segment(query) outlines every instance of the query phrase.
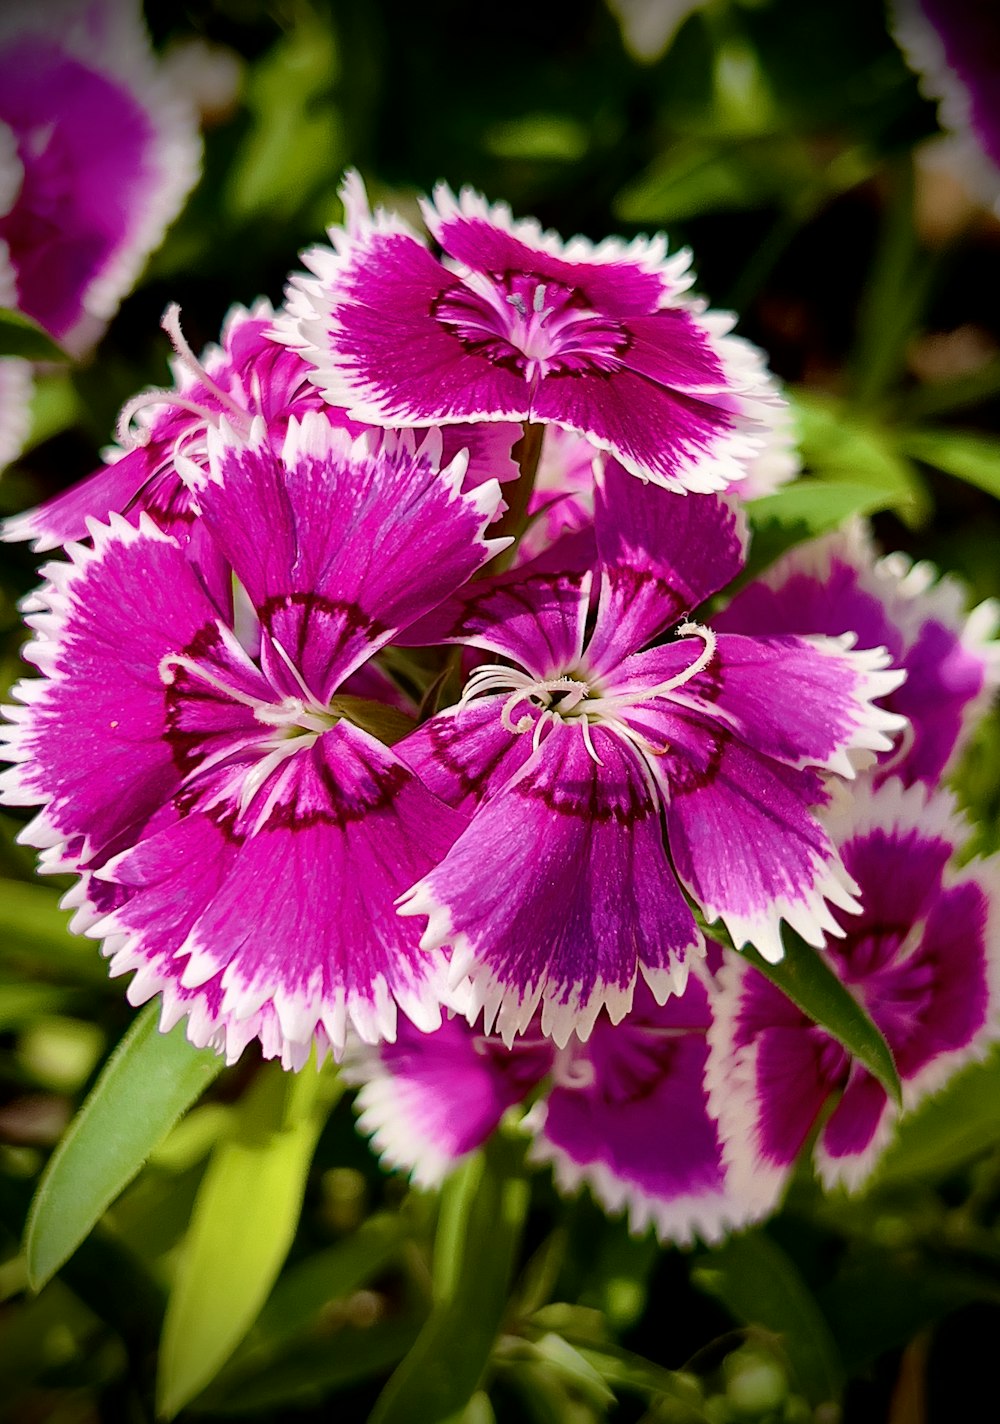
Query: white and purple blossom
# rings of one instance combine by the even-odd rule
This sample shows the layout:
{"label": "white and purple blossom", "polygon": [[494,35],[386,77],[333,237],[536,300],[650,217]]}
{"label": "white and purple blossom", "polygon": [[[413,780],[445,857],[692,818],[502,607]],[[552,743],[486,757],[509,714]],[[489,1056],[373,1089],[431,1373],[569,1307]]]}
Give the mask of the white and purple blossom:
{"label": "white and purple blossom", "polygon": [[91,346],[177,213],[200,170],[200,144],[192,111],[169,87],[154,62],[137,3],[127,0],[38,0],[32,4],[5,6],[0,17],[0,126],[14,141],[0,144],[0,247],[13,269],[18,306],[74,354]]}
{"label": "white and purple blossom", "polygon": [[558,1188],[569,1195],[588,1185],[598,1202],[611,1213],[626,1212],[633,1232],[654,1227],[661,1240],[688,1244],[696,1235],[709,1242],[750,1220],[751,1210],[731,1188],[715,1122],[709,1114],[704,1079],[714,982],[721,952],[711,944],[709,961],[700,964],[683,995],[658,1006],[646,986],[640,986],[632,1012],[616,1027],[602,1019],[585,1044],[576,1038],[560,1049],[534,1032],[507,1048],[496,1035],[482,1033],[459,1018],[447,1019],[435,1033],[421,1034],[401,1020],[396,1042],[355,1053],[349,1061],[351,1077],[364,1084],[358,1097],[359,1128],[371,1137],[384,1165],[407,1170],[417,1185],[435,1187],[462,1157],[484,1143],[509,1110],[535,1097],[522,1125],[532,1135],[531,1160],[551,1163]]}
{"label": "white and purple blossom", "polygon": [[283,338],[303,351],[326,398],[364,422],[399,427],[490,421],[532,422],[577,431],[643,479],[677,490],[716,491],[739,479],[782,408],[756,348],[729,334],[733,319],[686,295],[692,281],[685,250],[668,258],[665,238],[590,243],[579,236],[566,243],[531,220],[515,221],[505,204],[491,205],[467,188],[457,198],[442,184],[422,209],[431,235],[444,255],[440,261],[402,219],[380,210],[370,217],[360,180],[352,174],[345,185],[346,228],[331,231],[332,248],[312,248],[303,258],[315,276],[292,279]]}
{"label": "white and purple blossom", "polygon": [[762,576],[742,589],[715,621],[719,630],[748,635],[854,634],[860,647],[887,647],[894,665],[906,671],[906,681],[886,697],[886,706],[909,720],[896,749],[880,752],[876,779],[895,774],[908,784],[921,780],[932,788],[949,771],[1000,684],[1000,644],[994,640],[1000,618],[997,602],[989,599],[967,613],[965,589],[953,576],[940,577],[929,563],[913,564],[902,554],[879,557],[862,525],[793,548]]}
{"label": "white and purple blossom", "polygon": [[[838,916],[841,938],[828,940],[823,953],[878,1026],[894,1055],[906,1110],[937,1089],[961,1066],[982,1054],[1000,1032],[1000,936],[997,923],[1000,864],[996,857],[955,870],[948,865],[967,843],[969,827],[956,815],[951,795],[917,785],[907,788],[895,778],[876,788],[866,781],[829,821],[847,869],[860,886],[862,909],[854,919]],[[883,1087],[821,1027],[812,1021],[743,958],[731,954],[719,972],[723,990],[715,1002],[707,1080],[734,1181],[762,1211],[774,1205],[799,1154],[822,1119],[813,1155],[823,1185],[856,1188],[866,1179],[893,1132],[898,1113]]]}
{"label": "white and purple blossom", "polygon": [[921,78],[921,86],[930,98],[938,100],[941,125],[953,133],[964,151],[959,155],[973,185],[994,209],[1000,202],[1000,103],[996,78],[1000,64],[1000,15],[991,0],[894,0],[895,33],[909,63]]}
{"label": "white and purple blossom", "polygon": [[290,422],[279,454],[258,417],[245,443],[226,423],[207,434],[207,471],[190,460],[184,467],[199,517],[238,584],[227,610],[209,592],[187,550],[148,518],[91,525],[93,549],[71,546],[72,562],[47,565],[49,584],[32,599],[35,639],[26,652],[46,676],[15,689],[24,706],[9,708],[3,796],[8,804],[45,804],[23,837],[43,849],[45,866],[79,872],[77,925],[104,941],[113,974],[136,971],[128,992],[133,1003],[162,992],[164,1026],[188,1014],[188,1036],[236,1056],[253,1036],[289,1066],[301,1066],[314,1042],[340,1050],[349,1023],[366,1040],[393,1034],[397,1002],[421,1028],[438,1024],[443,983],[443,958],[418,951],[416,931],[394,914],[393,901],[441,859],[466,819],[440,802],[378,735],[350,680],[407,624],[424,615],[504,546],[482,536],[501,498],[495,481],[463,494],[464,457],[440,470],[440,442],[351,440],[316,411]]}
{"label": "white and purple blossom", "polygon": [[[903,720],[872,704],[900,682],[884,651],[851,652],[849,639],[722,635],[689,620],[689,613],[735,576],[743,565],[745,537],[741,515],[717,496],[689,499],[637,482],[610,460],[598,488],[594,527],[600,583],[592,628],[588,629],[592,575],[572,559],[560,569],[558,544],[533,565],[475,583],[407,632],[406,641],[470,643],[509,660],[476,668],[458,705],[430,720],[399,745],[400,754],[444,801],[475,814],[444,859],[402,900],[401,913],[428,917],[423,947],[451,946],[453,980],[472,979],[468,1011],[509,1041],[540,1013],[541,1030],[563,1045],[574,1032],[585,1038],[603,1007],[615,1023],[628,1011],[639,971],[659,1002],[683,990],[692,958],[703,953],[703,940],[681,886],[710,920],[721,918],[738,946],[750,940],[771,960],[780,959],[782,918],[814,945],[838,930],[827,903],[856,910],[856,887],[811,808],[827,799],[822,772],[853,777],[852,752],[887,749]],[[648,646],[672,626],[678,637],[664,645]]]}
{"label": "white and purple blossom", "polygon": [[[177,305],[169,306],[161,322],[173,345],[173,388],[144,390],[125,405],[118,420],[118,444],[105,453],[105,465],[63,493],[4,523],[2,537],[10,542],[31,538],[38,553],[87,537],[89,518],[103,521],[116,512],[133,524],[146,512],[158,526],[184,543],[204,570],[212,558],[211,541],[195,516],[192,492],[179,473],[178,457],[207,466],[207,432],[224,420],[245,437],[255,419],[262,420],[273,448],[281,450],[290,418],[301,418],[309,411],[321,412],[332,425],[356,438],[370,428],[349,419],[342,409],[328,405],[310,379],[310,369],[298,353],[273,339],[275,314],[269,302],[261,298],[249,310],[235,305],[224,320],[220,342],[196,357],[182,334]],[[518,474],[510,449],[521,433],[519,426],[500,424],[487,427],[450,426],[442,436],[442,461],[448,464],[463,448],[469,453],[464,485],[469,489],[492,478],[508,482]]]}

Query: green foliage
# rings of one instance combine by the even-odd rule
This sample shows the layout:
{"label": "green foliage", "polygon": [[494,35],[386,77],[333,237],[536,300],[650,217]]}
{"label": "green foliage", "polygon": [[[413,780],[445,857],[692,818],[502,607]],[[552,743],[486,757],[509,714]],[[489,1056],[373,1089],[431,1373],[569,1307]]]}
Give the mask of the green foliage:
{"label": "green foliage", "polygon": [[180,1026],[165,1036],[157,1028],[159,1005],[153,1004],[138,1017],[114,1053],[49,1162],[32,1205],[25,1237],[29,1278],[35,1290],[42,1287],[76,1249],[115,1198],[135,1176],[150,1153],[184,1111],[205,1089],[223,1066],[216,1054],[191,1048]]}
{"label": "green foliage", "polygon": [[158,1413],[170,1419],[211,1380],[248,1331],[273,1286],[293,1240],[300,1213],[306,1177],[322,1125],[341,1087],[339,1079],[310,1068],[293,1077],[274,1065],[262,1070],[243,1099],[231,1133],[215,1148],[196,1200],[167,1307],[157,1383]]}
{"label": "green foliage", "polygon": [[69,360],[68,356],[48,334],[32,319],[23,313],[6,307],[0,307],[0,357],[17,357],[31,361],[57,362],[61,363]]}

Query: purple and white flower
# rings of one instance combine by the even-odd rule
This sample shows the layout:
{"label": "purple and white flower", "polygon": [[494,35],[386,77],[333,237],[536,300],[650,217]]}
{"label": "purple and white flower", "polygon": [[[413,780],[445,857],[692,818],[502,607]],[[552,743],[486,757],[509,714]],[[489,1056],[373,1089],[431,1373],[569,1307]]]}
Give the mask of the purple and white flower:
{"label": "purple and white flower", "polygon": [[[639,986],[632,1012],[618,1026],[599,1021],[586,1043],[574,1038],[561,1049],[539,1035],[518,1040],[510,1047],[456,1018],[446,1020],[435,1033],[421,1034],[401,1020],[396,1041],[354,1054],[349,1073],[364,1085],[358,1097],[359,1128],[371,1137],[384,1165],[407,1170],[417,1185],[436,1186],[461,1158],[484,1143],[509,1109],[537,1096],[522,1124],[532,1135],[531,1159],[551,1163],[559,1190],[570,1195],[586,1185],[609,1213],[627,1212],[631,1230],[641,1232],[653,1225],[660,1240],[688,1244],[696,1235],[709,1242],[750,1220],[751,1211],[730,1185],[716,1126],[708,1112],[704,1075],[715,982],[703,963],[690,979],[684,995],[658,1006],[646,986]],[[721,957],[717,946],[710,946],[713,971]]]}
{"label": "purple and white flower", "polygon": [[45,850],[45,867],[79,871],[77,926],[105,940],[113,974],[136,971],[129,993],[133,1003],[162,992],[164,1026],[189,1014],[188,1036],[236,1056],[253,1036],[291,1067],[304,1062],[314,1041],[341,1049],[348,1024],[365,1040],[393,1034],[397,1002],[423,1029],[437,1026],[443,985],[443,957],[419,951],[415,929],[394,914],[394,900],[441,859],[466,823],[460,814],[442,804],[377,734],[387,709],[359,701],[349,682],[397,632],[450,594],[504,545],[482,536],[501,499],[496,481],[463,494],[464,457],[440,470],[440,440],[351,441],[315,411],[290,422],[279,454],[258,417],[245,444],[225,423],[207,433],[208,471],[189,460],[184,466],[201,521],[234,576],[238,590],[223,613],[181,543],[142,515],[136,527],[113,515],[108,526],[92,523],[93,549],[71,546],[71,562],[46,566],[49,584],[33,599],[35,639],[26,652],[46,676],[14,690],[24,705],[10,708],[3,792],[7,804],[45,803],[23,838]]}
{"label": "purple and white flower", "polygon": [[[179,473],[179,458],[207,467],[207,434],[224,420],[246,438],[255,419],[262,419],[272,446],[280,451],[291,417],[302,418],[307,411],[321,411],[332,425],[356,438],[370,428],[348,419],[344,410],[327,404],[310,379],[310,369],[299,355],[273,338],[275,315],[268,301],[259,299],[250,310],[235,305],[224,322],[220,342],[196,357],[182,334],[177,306],[168,307],[162,323],[173,344],[173,388],[144,390],[125,405],[118,420],[118,444],[105,453],[105,466],[63,493],[4,523],[2,537],[11,542],[30,538],[39,553],[87,537],[87,519],[105,520],[116,512],[134,524],[145,511],[159,527],[185,544],[203,569],[212,560],[211,541],[196,518],[192,492]],[[451,426],[442,436],[442,461],[447,464],[464,448],[468,453],[464,487],[472,488],[493,478],[508,482],[518,474],[510,449],[521,433],[519,426],[500,424],[487,427]]]}
{"label": "purple and white flower", "polygon": [[[510,1042],[540,1012],[541,1030],[563,1045],[573,1032],[585,1038],[603,1007],[615,1023],[628,1012],[639,971],[660,1003],[683,991],[692,957],[703,953],[703,940],[681,886],[711,920],[721,918],[738,946],[751,940],[769,960],[781,959],[780,921],[784,919],[813,945],[838,928],[827,903],[856,910],[855,886],[811,808],[827,799],[821,772],[853,777],[852,752],[886,749],[903,720],[872,705],[900,683],[884,652],[850,652],[851,639],[719,635],[688,616],[743,567],[745,538],[742,517],[717,496],[688,499],[636,481],[610,460],[598,487],[595,521],[600,586],[590,630],[591,573],[557,565],[558,545],[534,565],[478,581],[406,632],[407,641],[470,643],[508,660],[476,668],[458,705],[433,718],[399,745],[400,754],[444,801],[475,814],[450,851],[403,899],[401,913],[426,916],[425,949],[451,945],[453,980],[472,979],[468,1012]],[[678,636],[664,645],[648,646],[672,626]]]}
{"label": "purple and white flower", "polygon": [[[841,938],[828,941],[824,951],[833,967],[879,1027],[895,1057],[907,1110],[939,1087],[961,1066],[982,1054],[1000,1031],[1000,901],[1000,862],[995,858],[954,870],[948,864],[967,842],[968,832],[949,795],[891,780],[876,790],[866,782],[829,822],[845,864],[861,889],[862,913],[850,920],[838,914]],[[734,1183],[764,1211],[774,1204],[808,1138],[821,1120],[814,1156],[818,1174],[826,1187],[841,1183],[854,1190],[866,1179],[893,1132],[898,1112],[877,1080],[745,960],[731,954],[720,971],[722,991],[715,1004],[707,1079]]]}
{"label": "purple and white flower", "polygon": [[854,634],[860,648],[883,646],[889,650],[894,665],[906,671],[906,681],[886,698],[886,706],[909,720],[897,749],[881,753],[877,776],[898,775],[908,784],[921,780],[933,788],[950,769],[1000,684],[1000,644],[993,640],[1000,620],[1000,607],[990,599],[967,614],[965,589],[953,576],[940,578],[929,563],[913,564],[901,553],[879,558],[861,523],[795,548],[739,593],[715,621],[719,630],[748,635]]}
{"label": "purple and white flower", "polygon": [[941,125],[954,134],[960,146],[959,159],[973,186],[994,209],[1000,204],[1000,96],[996,80],[1000,64],[1000,15],[991,0],[894,0],[896,38],[928,97],[938,100]]}
{"label": "purple and white flower", "polygon": [[79,353],[92,345],[163,235],[199,174],[200,144],[192,112],[166,82],[154,62],[137,4],[129,0],[37,0],[32,4],[5,5],[0,20],[0,128],[14,139],[0,145],[0,245],[14,272],[18,306],[72,353]]}
{"label": "purple and white flower", "polygon": [[352,174],[345,185],[346,227],[330,233],[333,248],[313,248],[303,258],[315,276],[292,279],[283,337],[304,352],[327,399],[361,421],[395,427],[490,421],[532,422],[577,431],[642,478],[675,490],[716,491],[739,479],[782,407],[756,348],[729,334],[733,319],[686,295],[692,281],[687,251],[668,257],[665,238],[605,241],[595,246],[579,236],[566,243],[531,220],[515,221],[505,204],[491,205],[467,188],[457,198],[442,184],[422,207],[427,226],[444,256],[439,260],[403,220],[380,209],[370,217],[360,180]]}

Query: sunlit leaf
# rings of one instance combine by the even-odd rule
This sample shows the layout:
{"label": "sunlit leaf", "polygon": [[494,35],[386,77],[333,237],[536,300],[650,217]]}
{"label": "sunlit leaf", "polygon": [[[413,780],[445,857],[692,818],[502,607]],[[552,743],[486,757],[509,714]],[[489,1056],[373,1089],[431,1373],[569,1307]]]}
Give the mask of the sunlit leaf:
{"label": "sunlit leaf", "polygon": [[911,456],[1000,498],[1000,440],[960,431],[911,430],[900,433],[900,444]]}
{"label": "sunlit leaf", "polygon": [[71,1255],[111,1203],[138,1172],[152,1150],[222,1069],[222,1060],[212,1052],[192,1048],[180,1025],[167,1035],[157,1029],[159,1006],[153,1003],[138,1018],[109,1059],[92,1090],[54,1152],[43,1175],[28,1218],[25,1243],[31,1285],[38,1290]]}
{"label": "sunlit leaf", "polygon": [[780,1336],[782,1348],[798,1388],[814,1406],[839,1400],[844,1382],[843,1368],[834,1339],[824,1315],[789,1257],[759,1229],[735,1236],[720,1247],[700,1258],[692,1277],[699,1287],[722,1301],[737,1321],[757,1326]]}
{"label": "sunlit leaf", "polygon": [[839,1041],[883,1086],[895,1103],[901,1103],[901,1089],[898,1074],[889,1046],[871,1018],[833,970],[825,957],[808,945],[786,926],[783,930],[785,957],[777,964],[768,963],[757,951],[750,948],[740,951],[763,974],[776,985],[806,1014]]}
{"label": "sunlit leaf", "polygon": [[529,1188],[520,1166],[521,1145],[497,1136],[455,1172],[444,1190],[435,1252],[435,1306],[417,1342],[391,1378],[370,1416],[370,1424],[428,1424],[450,1419],[466,1406],[476,1389],[486,1367],[506,1310],[509,1284],[528,1202]]}
{"label": "sunlit leaf", "polygon": [[215,1382],[211,1396],[217,1400],[228,1396],[234,1386],[242,1389],[251,1375],[255,1377],[287,1352],[289,1344],[315,1324],[318,1315],[333,1301],[347,1296],[382,1272],[397,1255],[409,1233],[405,1219],[398,1214],[380,1213],[366,1219],[352,1235],[328,1249],[314,1254],[282,1273],[250,1333]]}
{"label": "sunlit leaf", "polygon": [[157,1378],[158,1411],[168,1418],[173,1416],[213,1379],[254,1322],[278,1275],[296,1231],[308,1171],[319,1133],[342,1082],[309,1066],[296,1076],[269,1064],[259,1074],[241,1102],[231,1135],[216,1147],[201,1184],[167,1308]]}
{"label": "sunlit leaf", "polygon": [[0,357],[18,357],[33,361],[58,362],[67,362],[70,358],[42,327],[24,313],[0,306]]}

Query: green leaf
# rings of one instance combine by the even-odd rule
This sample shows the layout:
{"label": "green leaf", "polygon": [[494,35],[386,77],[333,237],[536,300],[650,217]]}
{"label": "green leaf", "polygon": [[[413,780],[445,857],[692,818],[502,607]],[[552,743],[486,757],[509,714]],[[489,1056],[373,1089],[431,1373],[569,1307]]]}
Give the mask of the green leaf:
{"label": "green leaf", "polygon": [[211,1381],[253,1324],[281,1269],[297,1228],[307,1174],[318,1137],[334,1099],[342,1090],[341,1080],[309,1067],[294,1076],[271,1064],[261,1071],[240,1104],[232,1134],[215,1148],[200,1188],[167,1309],[157,1379],[157,1412],[170,1419]]}
{"label": "green leaf", "polygon": [[111,1203],[136,1175],[152,1150],[222,1069],[222,1059],[207,1050],[196,1050],[186,1041],[181,1024],[167,1035],[157,1029],[159,1006],[153,1003],[138,1018],[109,1059],[92,1090],[57,1147],[44,1172],[29,1213],[25,1238],[29,1282],[38,1291],[75,1251]]}
{"label": "green leaf", "polygon": [[783,932],[785,956],[778,964],[770,964],[752,947],[740,951],[763,974],[776,985],[806,1014],[834,1037],[879,1081],[896,1104],[901,1106],[901,1086],[890,1048],[873,1021],[830,966],[825,958],[785,925]]}
{"label": "green leaf", "polygon": [[281,1275],[250,1334],[212,1385],[211,1395],[216,1404],[230,1395],[234,1382],[242,1389],[250,1377],[256,1377],[287,1352],[289,1345],[313,1326],[323,1310],[335,1299],[346,1297],[384,1270],[398,1255],[410,1232],[406,1220],[398,1214],[380,1213],[368,1218],[351,1236],[331,1248],[313,1254]]}
{"label": "green leaf", "polygon": [[0,962],[23,965],[28,973],[53,973],[105,987],[110,984],[106,966],[92,944],[68,932],[68,914],[58,908],[58,894],[45,886],[6,879],[0,881]]}
{"label": "green leaf", "polygon": [[1000,498],[1000,440],[960,431],[909,430],[900,433],[900,444],[911,456]]}
{"label": "green leaf", "polygon": [[257,1374],[227,1384],[223,1391],[223,1376],[190,1405],[188,1412],[216,1415],[245,1415],[285,1406],[318,1403],[331,1392],[385,1373],[402,1359],[413,1346],[419,1334],[419,1325],[409,1318],[384,1320],[367,1327],[347,1325],[320,1339],[306,1341]]}
{"label": "green leaf", "polygon": [[814,1407],[838,1400],[844,1386],[844,1372],[834,1338],[824,1315],[789,1257],[762,1231],[752,1231],[734,1237],[712,1252],[702,1256],[692,1272],[692,1281],[703,1290],[721,1300],[736,1319],[748,1325],[758,1326],[781,1337],[784,1352],[798,1387]]}
{"label": "green leaf", "polygon": [[901,1119],[895,1138],[877,1167],[871,1186],[904,1185],[913,1181],[950,1175],[1000,1143],[1000,1050],[995,1049],[987,1061],[970,1065],[950,1080],[944,1088]]}
{"label": "green leaf", "polygon": [[471,1399],[486,1368],[506,1310],[510,1280],[521,1237],[530,1192],[522,1168],[523,1144],[497,1136],[459,1168],[445,1185],[435,1247],[434,1308],[413,1349],[396,1370],[376,1404],[368,1424],[443,1424],[460,1413]]}
{"label": "green leaf", "polygon": [[67,362],[71,357],[51,338],[47,332],[28,316],[10,308],[0,307],[0,357],[18,357],[32,361]]}

